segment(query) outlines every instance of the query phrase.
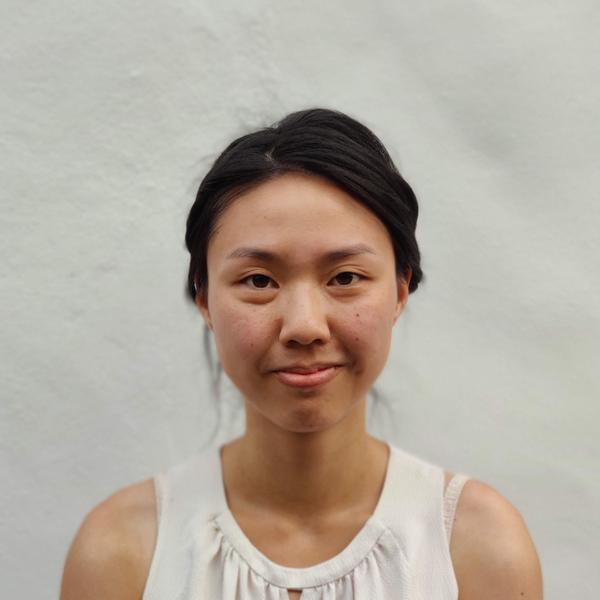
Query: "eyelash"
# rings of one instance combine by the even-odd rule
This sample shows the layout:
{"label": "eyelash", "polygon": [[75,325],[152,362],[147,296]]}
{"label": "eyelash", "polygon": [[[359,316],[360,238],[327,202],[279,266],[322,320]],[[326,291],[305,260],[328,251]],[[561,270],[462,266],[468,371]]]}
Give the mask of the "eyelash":
{"label": "eyelash", "polygon": [[[238,283],[242,284],[249,279],[256,277],[264,277],[272,281],[272,279],[264,274],[256,273],[246,276]],[[357,273],[349,271],[343,271],[334,276],[333,279],[341,275],[346,274],[356,275],[360,279],[365,279],[365,277]],[[253,287],[252,289],[259,290],[270,289],[266,287],[262,288],[257,287]],[[346,285],[334,286],[337,287],[347,288],[351,285]]]}

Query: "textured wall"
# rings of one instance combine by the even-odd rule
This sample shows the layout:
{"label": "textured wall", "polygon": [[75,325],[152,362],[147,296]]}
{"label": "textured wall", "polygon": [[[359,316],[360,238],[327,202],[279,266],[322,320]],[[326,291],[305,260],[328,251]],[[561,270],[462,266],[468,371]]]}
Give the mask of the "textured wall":
{"label": "textured wall", "polygon": [[[396,326],[389,363],[378,384],[393,406],[395,424],[374,421],[372,431],[451,470],[462,470],[496,487],[522,511],[541,555],[547,598],[593,599],[600,585],[596,560],[600,556],[599,381],[593,366],[599,342],[599,153],[600,11],[594,1],[371,3],[344,0],[289,2],[104,1],[20,2],[5,0],[0,8],[2,267],[2,311],[0,456],[2,471],[0,526],[2,597],[55,599],[67,546],[87,510],[120,486],[148,476],[199,447],[215,422],[201,347],[202,319],[182,297],[188,257],[183,246],[184,220],[200,178],[213,156],[233,137],[297,109],[317,105],[338,108],[364,121],[382,138],[421,200],[419,235],[427,279]],[[239,419],[219,439],[239,433]]]}

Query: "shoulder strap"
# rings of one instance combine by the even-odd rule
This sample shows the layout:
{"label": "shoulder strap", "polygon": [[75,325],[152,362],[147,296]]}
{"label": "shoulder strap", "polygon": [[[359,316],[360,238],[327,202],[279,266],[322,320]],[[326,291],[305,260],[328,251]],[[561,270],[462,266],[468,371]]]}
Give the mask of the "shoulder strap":
{"label": "shoulder strap", "polygon": [[471,478],[463,473],[459,473],[454,475],[448,484],[444,496],[443,503],[444,523],[448,542],[450,542],[454,520],[456,508],[463,486]]}
{"label": "shoulder strap", "polygon": [[163,470],[154,477],[158,522],[157,539],[144,593],[143,600],[157,600],[165,598],[183,598],[174,591],[187,584],[189,578],[193,576],[199,581],[196,569],[202,568],[202,563],[197,558],[198,552],[207,546],[205,536],[209,530],[207,526],[211,518],[222,510],[220,468],[217,451],[210,449],[207,453],[203,452],[194,454],[187,459]]}
{"label": "shoulder strap", "polygon": [[154,596],[153,591],[156,585],[155,582],[158,576],[158,564],[160,560],[165,542],[166,531],[165,506],[168,493],[167,487],[168,483],[167,479],[166,472],[160,472],[153,477],[156,506],[157,532],[157,536],[143,595],[143,600],[153,600]]}

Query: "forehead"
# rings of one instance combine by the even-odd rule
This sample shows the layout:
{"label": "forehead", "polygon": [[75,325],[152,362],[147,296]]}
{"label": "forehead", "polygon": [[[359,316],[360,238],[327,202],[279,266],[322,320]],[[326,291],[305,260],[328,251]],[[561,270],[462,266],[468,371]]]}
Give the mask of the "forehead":
{"label": "forehead", "polygon": [[322,249],[326,250],[334,246],[361,243],[367,244],[383,254],[391,250],[391,241],[384,225],[374,213],[342,189],[324,178],[298,173],[288,173],[261,184],[237,197],[219,218],[209,245],[209,256],[225,258],[236,246],[261,246],[284,251],[289,248],[306,251]]}

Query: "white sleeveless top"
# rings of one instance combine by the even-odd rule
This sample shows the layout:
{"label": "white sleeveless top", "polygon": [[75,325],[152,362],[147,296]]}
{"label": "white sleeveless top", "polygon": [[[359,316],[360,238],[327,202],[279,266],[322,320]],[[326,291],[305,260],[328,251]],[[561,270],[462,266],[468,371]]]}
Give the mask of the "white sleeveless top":
{"label": "white sleeveless top", "polygon": [[143,600],[289,600],[288,589],[302,589],[301,600],[458,600],[458,590],[449,550],[449,543],[456,504],[463,486],[469,477],[463,474],[455,474],[444,493],[444,470],[388,443],[390,452],[384,484],[374,512],[348,546],[335,556],[321,563],[303,568],[293,568],[276,564],[259,551],[244,534],[227,505],[222,475],[220,447],[198,453],[187,460],[160,473],[154,478],[158,513],[158,535]]}

